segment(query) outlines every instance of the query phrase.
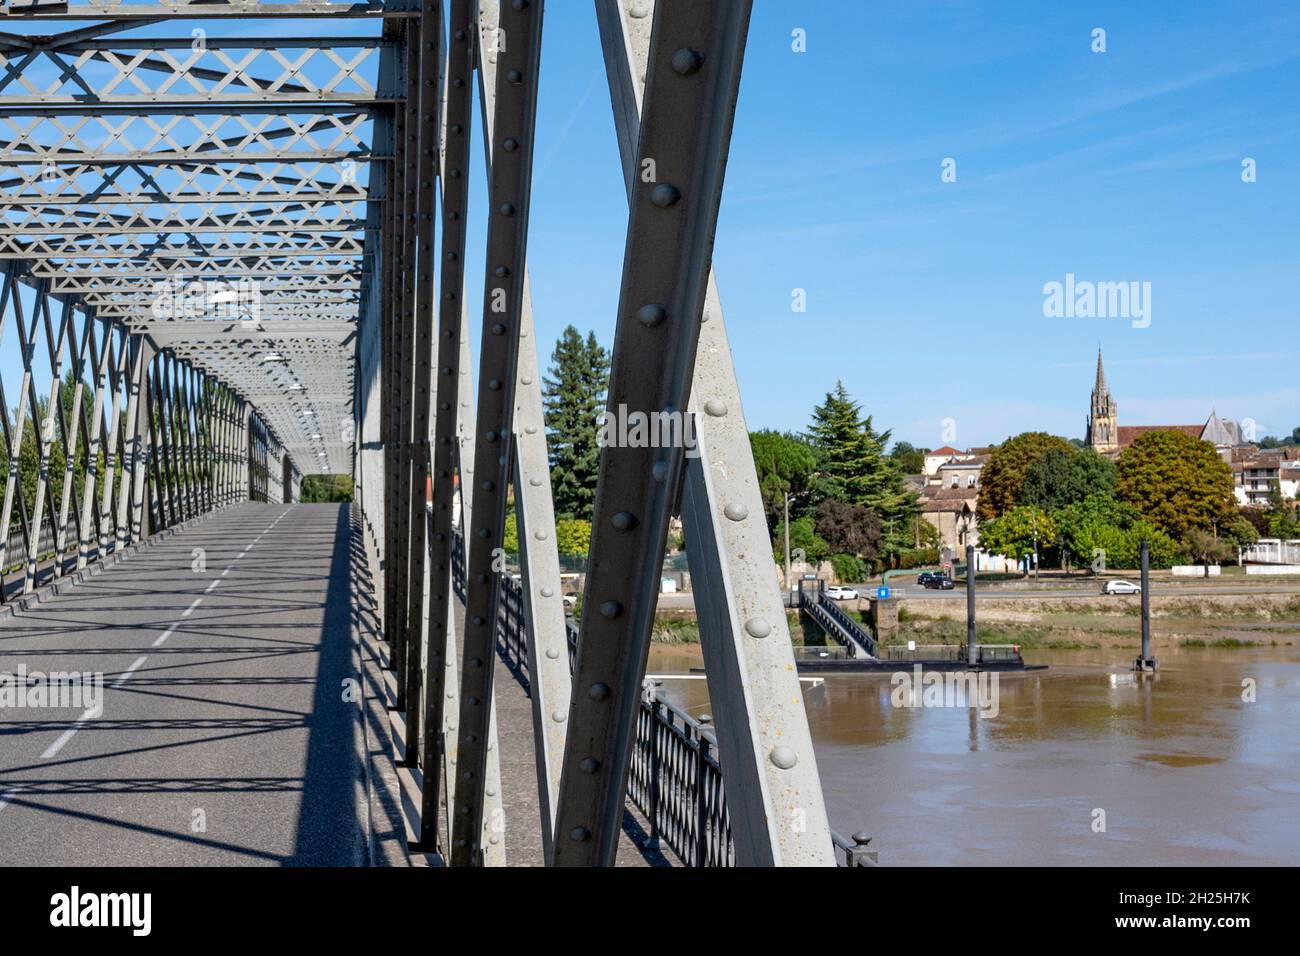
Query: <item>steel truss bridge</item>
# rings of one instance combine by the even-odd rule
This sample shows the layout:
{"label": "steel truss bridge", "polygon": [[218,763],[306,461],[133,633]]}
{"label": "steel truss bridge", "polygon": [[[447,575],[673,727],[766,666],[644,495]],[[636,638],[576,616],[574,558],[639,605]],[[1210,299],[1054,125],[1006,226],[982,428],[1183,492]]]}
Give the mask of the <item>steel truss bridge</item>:
{"label": "steel truss bridge", "polygon": [[[614,864],[629,792],[653,803],[694,795],[691,864],[830,865],[856,854],[829,826],[711,258],[752,0],[594,0],[629,205],[608,407],[691,415],[698,448],[603,448],[580,628],[565,619],[527,260],[544,0],[388,0],[381,2],[217,0],[7,0],[0,44],[0,296],[3,306],[3,436],[9,460],[2,516],[20,555],[3,596],[10,603],[195,522],[233,521],[255,502],[294,503],[304,473],[352,474],[354,515],[381,582],[376,590],[400,769],[412,801],[410,845],[454,866],[505,864],[500,743],[521,729],[496,723],[494,661],[508,652],[528,678],[539,812],[509,826],[536,828],[549,866]],[[706,735],[642,692],[666,536],[674,514],[685,523],[715,730]],[[487,223],[484,288],[465,288],[466,228],[471,216]],[[505,521],[515,508],[522,570],[517,585],[500,573]],[[673,734],[691,765],[669,780],[655,733]],[[16,815],[41,785],[28,781],[0,796]],[[293,527],[295,511],[284,511],[253,542]],[[487,206],[470,208],[472,176],[485,176]],[[470,169],[470,142],[481,134],[487,169]],[[471,322],[478,328],[477,385],[471,384]]]}

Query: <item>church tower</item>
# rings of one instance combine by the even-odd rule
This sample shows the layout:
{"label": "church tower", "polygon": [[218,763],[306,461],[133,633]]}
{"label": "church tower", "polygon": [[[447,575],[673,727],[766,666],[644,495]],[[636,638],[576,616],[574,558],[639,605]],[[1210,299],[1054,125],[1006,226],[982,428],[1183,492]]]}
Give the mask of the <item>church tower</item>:
{"label": "church tower", "polygon": [[1119,442],[1116,405],[1106,384],[1100,348],[1098,353],[1095,384],[1091,396],[1091,404],[1087,430],[1087,445],[1102,455],[1113,457],[1119,452]]}

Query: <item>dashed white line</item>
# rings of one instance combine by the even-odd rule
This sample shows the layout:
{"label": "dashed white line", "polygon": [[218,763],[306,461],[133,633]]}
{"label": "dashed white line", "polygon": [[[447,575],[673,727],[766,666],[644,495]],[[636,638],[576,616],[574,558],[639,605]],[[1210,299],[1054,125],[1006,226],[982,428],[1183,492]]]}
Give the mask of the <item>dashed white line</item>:
{"label": "dashed white line", "polygon": [[152,646],[155,647],[161,646],[174,632],[174,626],[169,628],[161,635],[156,639]]}
{"label": "dashed white line", "polygon": [[205,594],[211,592],[214,588],[218,586],[220,582],[220,578],[216,578],[211,582],[205,590]]}
{"label": "dashed white line", "polygon": [[123,672],[111,686],[114,689],[120,688],[135,671],[146,662],[147,656],[140,656]]}
{"label": "dashed white line", "polygon": [[198,605],[202,602],[203,598],[199,597],[192,602],[186,610],[182,612],[181,616],[186,617],[190,616]]}

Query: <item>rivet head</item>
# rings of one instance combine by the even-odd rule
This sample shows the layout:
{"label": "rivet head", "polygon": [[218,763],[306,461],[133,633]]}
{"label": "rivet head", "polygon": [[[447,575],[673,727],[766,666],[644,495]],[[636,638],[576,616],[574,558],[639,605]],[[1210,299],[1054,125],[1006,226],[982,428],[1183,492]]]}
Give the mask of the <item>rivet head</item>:
{"label": "rivet head", "polygon": [[606,699],[610,696],[611,690],[607,684],[601,683],[595,683],[589,689],[589,696],[592,700],[597,701]]}
{"label": "rivet head", "polygon": [[498,433],[494,431],[488,431],[485,436],[486,441],[490,443],[495,443],[498,438]]}
{"label": "rivet head", "polygon": [[774,747],[769,756],[773,764],[781,769],[788,770],[794,767],[797,762],[797,756],[791,748],[783,746]]}
{"label": "rivet head", "polygon": [[706,401],[705,408],[706,413],[714,417],[721,417],[727,414],[728,408],[725,402],[717,399]]}
{"label": "rivet head", "polygon": [[540,593],[542,597],[548,598],[554,596],[554,590],[549,586],[545,586],[540,589]]}
{"label": "rivet head", "polygon": [[505,151],[512,152],[518,149],[519,145],[518,141],[512,138],[509,138],[504,141],[502,145]]}
{"label": "rivet head", "polygon": [[621,531],[626,531],[632,529],[636,524],[636,518],[629,512],[619,512],[613,517],[611,522],[614,528]]}
{"label": "rivet head", "polygon": [[522,83],[523,77],[522,72],[517,69],[512,69],[507,72],[507,80],[514,84]]}
{"label": "rivet head", "polygon": [[745,629],[747,633],[756,638],[765,638],[770,635],[772,629],[769,622],[761,618],[752,618],[745,622]]}
{"label": "rivet head", "polygon": [[672,69],[680,75],[689,75],[697,71],[703,63],[703,58],[701,54],[688,48],[681,48],[673,54],[670,61]]}
{"label": "rivet head", "polygon": [[510,203],[503,203],[499,210],[501,214],[508,217],[514,215],[516,211],[516,207]]}
{"label": "rivet head", "polygon": [[733,503],[725,506],[724,513],[727,518],[734,521],[741,521],[748,517],[748,511],[744,506]]}
{"label": "rivet head", "polygon": [[505,330],[505,326],[500,323],[494,323],[491,330],[494,335],[500,335],[504,334]]}
{"label": "rivet head", "polygon": [[498,277],[503,278],[510,275],[510,269],[503,265],[495,267],[494,274]]}
{"label": "rivet head", "polygon": [[651,190],[650,199],[653,204],[660,208],[668,208],[680,201],[681,195],[678,189],[670,184],[660,183]]}
{"label": "rivet head", "polygon": [[623,608],[619,602],[611,600],[602,603],[599,609],[601,614],[608,619],[615,619],[621,615]]}
{"label": "rivet head", "polygon": [[666,318],[667,312],[662,306],[655,304],[649,304],[642,307],[637,314],[637,318],[640,323],[648,328],[654,328],[661,324]]}
{"label": "rivet head", "polygon": [[562,723],[567,719],[567,714],[560,711],[556,711],[551,714],[553,722]]}
{"label": "rivet head", "polygon": [[547,658],[553,660],[558,659],[560,655],[558,650],[554,648],[549,648],[545,653]]}
{"label": "rivet head", "polygon": [[570,838],[575,842],[585,842],[590,836],[590,831],[584,827],[575,827],[570,833]]}
{"label": "rivet head", "polygon": [[579,769],[586,773],[595,773],[601,766],[600,761],[591,757],[589,757],[582,760],[579,765]]}
{"label": "rivet head", "polygon": [[477,626],[484,626],[486,623],[486,619],[481,616],[475,616],[473,619],[473,623]]}
{"label": "rivet head", "polygon": [[502,385],[501,380],[493,379],[489,381],[488,386],[490,390],[496,391],[501,389]]}
{"label": "rivet head", "polygon": [[661,483],[667,480],[669,469],[668,461],[656,461],[652,468],[652,475],[656,481]]}

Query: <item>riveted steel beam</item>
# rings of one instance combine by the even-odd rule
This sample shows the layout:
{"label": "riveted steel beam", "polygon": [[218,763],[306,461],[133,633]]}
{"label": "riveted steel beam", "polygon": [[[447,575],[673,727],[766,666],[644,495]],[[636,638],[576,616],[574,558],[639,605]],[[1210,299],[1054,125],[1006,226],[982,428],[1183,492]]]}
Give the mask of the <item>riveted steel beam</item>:
{"label": "riveted steel beam", "polygon": [[[721,761],[728,768],[724,780],[738,865],[832,865],[834,860],[829,829],[773,558],[770,553],[761,499],[715,278],[710,272],[692,386],[691,407],[699,453],[687,459],[682,516],[687,537],[692,543],[692,574]],[[637,139],[650,37],[647,5],[623,0],[596,0],[624,173],[630,196],[635,193]],[[789,768],[779,767],[771,758],[778,747]],[[747,627],[764,633],[758,638]]]}
{"label": "riveted steel beam", "polygon": [[491,208],[488,227],[474,469],[472,520],[468,537],[468,590],[461,681],[461,738],[458,750],[458,776],[454,801],[451,856],[454,866],[481,863],[484,849],[485,787],[489,758],[497,588],[488,586],[495,578],[504,530],[510,442],[525,267],[543,7],[543,0],[531,0],[499,8],[499,27],[510,38],[505,50],[498,50],[489,186]]}
{"label": "riveted steel beam", "polygon": [[[751,4],[749,0],[724,0],[706,5],[680,0],[662,0],[656,6],[638,143],[638,168],[654,168],[653,182],[638,180],[631,206],[607,410],[616,416],[628,410],[657,415],[681,416],[688,403]],[[615,859],[625,798],[628,768],[671,508],[676,496],[684,450],[680,439],[673,448],[605,447],[601,456],[582,625],[557,822],[556,865],[611,865]]]}

